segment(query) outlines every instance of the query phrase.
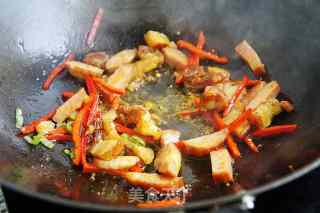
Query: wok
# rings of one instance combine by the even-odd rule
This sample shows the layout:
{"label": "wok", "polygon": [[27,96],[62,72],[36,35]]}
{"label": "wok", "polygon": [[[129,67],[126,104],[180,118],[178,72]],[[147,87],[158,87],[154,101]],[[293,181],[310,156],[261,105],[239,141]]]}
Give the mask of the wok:
{"label": "wok", "polygon": [[[0,49],[0,102],[1,106],[0,115],[0,173],[2,186],[27,196],[57,204],[89,210],[102,211],[106,210],[137,211],[127,204],[125,183],[104,176],[97,176],[94,183],[78,169],[72,167],[69,161],[62,153],[63,145],[59,144],[52,150],[30,146],[16,136],[14,113],[17,106],[22,108],[28,121],[44,114],[62,101],[58,98],[62,90],[78,88],[80,83],[66,74],[62,75],[47,92],[41,91],[41,84],[47,73],[56,64],[70,51],[76,52],[79,58],[89,51],[102,50],[113,53],[124,48],[133,47],[142,42],[144,32],[150,29],[162,31],[174,39],[178,38],[195,39],[199,31],[203,30],[207,37],[207,47],[213,47],[231,59],[232,63],[225,67],[231,69],[233,77],[239,77],[249,69],[234,53],[233,48],[241,39],[247,39],[256,48],[273,78],[279,81],[282,87],[282,92],[291,97],[295,104],[296,112],[292,114],[283,114],[274,122],[279,123],[296,123],[300,126],[296,134],[257,141],[264,146],[260,154],[253,154],[242,146],[243,158],[236,162],[237,182],[229,187],[212,185],[209,172],[210,168],[207,159],[188,164],[183,171],[187,181],[192,183],[192,196],[187,198],[186,209],[192,208],[222,206],[239,201],[245,195],[256,195],[286,183],[319,166],[320,140],[320,99],[318,93],[320,77],[319,67],[320,43],[320,2],[315,0],[261,1],[245,1],[205,0],[201,1],[183,0],[167,1],[163,0],[147,1],[116,1],[91,0],[81,1],[67,0],[51,1],[47,0],[17,1],[2,0],[0,4],[0,28],[1,32]],[[93,48],[86,47],[84,41],[98,7],[105,9],[104,17]],[[57,189],[55,183],[62,183],[73,192],[72,199],[65,199]],[[156,92],[169,85],[163,84],[152,90]],[[109,188],[116,181],[119,187],[114,190]],[[100,193],[103,195],[103,189],[106,196],[96,196]]]}

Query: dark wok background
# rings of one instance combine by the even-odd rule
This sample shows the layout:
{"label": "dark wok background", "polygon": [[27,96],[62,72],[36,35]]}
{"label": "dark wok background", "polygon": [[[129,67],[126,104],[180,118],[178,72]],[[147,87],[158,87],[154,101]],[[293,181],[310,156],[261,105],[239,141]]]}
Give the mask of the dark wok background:
{"label": "dark wok background", "polygon": [[[239,172],[238,183],[242,186],[236,185],[228,188],[205,184],[196,184],[191,201],[203,201],[201,202],[189,202],[190,206],[205,205],[224,202],[234,198],[229,196],[226,201],[222,197],[240,189],[249,190],[262,186],[253,192],[258,192],[281,183],[277,181],[271,185],[266,185],[293,172],[287,165],[292,165],[295,170],[314,162],[305,172],[310,168],[319,165],[314,161],[318,158],[320,149],[318,124],[320,119],[318,90],[320,77],[319,66],[320,27],[319,2],[315,0],[267,1],[228,1],[224,0],[208,1],[76,1],[37,1],[0,1],[0,90],[1,94],[0,103],[1,107],[0,114],[0,174],[4,180],[21,186],[30,192],[39,191],[51,194],[56,194],[55,188],[49,184],[59,180],[67,183],[72,188],[77,179],[87,189],[90,185],[86,178],[79,176],[77,170],[70,170],[69,162],[61,153],[63,146],[56,146],[52,152],[40,148],[34,149],[15,137],[14,114],[16,106],[20,106],[27,115],[28,120],[45,113],[60,103],[59,95],[61,91],[78,87],[78,83],[67,75],[63,75],[48,92],[41,91],[40,86],[48,71],[70,50],[76,52],[79,57],[90,50],[103,50],[112,53],[124,48],[133,47],[142,42],[144,32],[149,29],[164,31],[173,38],[177,38],[176,32],[180,30],[182,38],[194,39],[198,30],[204,30],[208,41],[206,46],[216,48],[223,54],[228,55],[233,62],[227,67],[234,71],[234,77],[249,70],[238,58],[233,51],[234,46],[243,39],[247,39],[257,49],[273,78],[281,82],[282,90],[294,100],[297,112],[289,116],[285,115],[280,117],[281,123],[295,122],[300,125],[299,131],[293,135],[261,141],[264,150],[258,155],[251,155],[243,148],[244,158],[237,162],[236,167]],[[97,34],[96,43],[93,49],[84,46],[85,35],[90,27],[94,15],[99,7],[105,8],[105,12],[102,24]],[[79,200],[103,203],[108,203],[104,200],[97,200],[86,190],[82,190]],[[204,179],[209,179],[207,163],[194,174]]]}

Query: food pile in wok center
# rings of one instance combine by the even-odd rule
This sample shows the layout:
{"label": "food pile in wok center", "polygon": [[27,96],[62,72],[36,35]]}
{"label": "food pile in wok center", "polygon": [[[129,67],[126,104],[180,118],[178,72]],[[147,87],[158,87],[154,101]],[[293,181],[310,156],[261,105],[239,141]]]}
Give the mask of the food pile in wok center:
{"label": "food pile in wok center", "polygon": [[[270,126],[274,117],[283,111],[291,112],[295,109],[290,101],[277,99],[281,88],[277,81],[262,81],[267,72],[259,56],[246,40],[235,46],[236,53],[246,62],[256,78],[251,80],[245,75],[240,79],[232,79],[229,71],[219,66],[203,66],[200,62],[205,61],[221,65],[229,63],[228,58],[217,54],[214,50],[205,50],[206,39],[203,32],[199,33],[197,42],[193,43],[185,40],[171,41],[165,34],[154,31],[147,31],[144,36],[145,44],[132,49],[125,49],[110,56],[105,52],[90,52],[80,61],[76,60],[75,55],[71,52],[63,63],[54,68],[43,85],[43,90],[48,90],[57,76],[65,70],[85,84],[77,91],[64,91],[62,95],[64,103],[47,114],[23,126],[22,110],[17,107],[16,120],[20,133],[29,144],[36,145],[41,144],[49,148],[53,147],[55,143],[73,141],[73,150],[65,149],[65,154],[69,155],[74,165],[82,169],[83,173],[104,173],[114,176],[120,176],[130,184],[147,189],[151,187],[160,191],[180,189],[184,186],[184,178],[180,176],[182,157],[187,156],[206,158],[211,162],[210,172],[215,183],[226,183],[235,181],[233,173],[233,163],[242,156],[237,143],[244,143],[254,153],[260,152],[253,139],[294,132],[298,125],[290,124]],[[132,104],[127,102],[122,98],[137,90],[143,90],[144,83],[150,79],[150,72],[155,76],[160,75],[159,67],[168,67],[177,87],[186,90],[192,99],[193,106],[188,110],[177,112],[177,116],[186,120],[201,117],[212,125],[212,133],[193,138],[180,139],[184,133],[176,129],[161,129],[159,123],[160,118],[151,112],[152,105],[158,103]],[[139,203],[137,207],[164,207],[182,205],[183,201],[176,198],[167,200]],[[152,173],[145,171],[146,166],[154,168]]]}

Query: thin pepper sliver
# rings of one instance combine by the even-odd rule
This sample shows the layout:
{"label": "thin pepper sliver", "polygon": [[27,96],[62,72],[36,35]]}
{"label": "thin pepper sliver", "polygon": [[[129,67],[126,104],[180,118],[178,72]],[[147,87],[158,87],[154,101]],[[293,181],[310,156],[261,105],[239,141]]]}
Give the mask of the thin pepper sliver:
{"label": "thin pepper sliver", "polygon": [[[199,33],[198,40],[196,47],[200,49],[204,49],[203,48],[206,42],[206,39],[204,34],[201,30]],[[200,58],[198,54],[194,53],[192,53],[192,54],[189,58],[189,66],[195,65],[199,65]]]}
{"label": "thin pepper sliver", "polygon": [[289,124],[287,125],[277,125],[266,128],[261,129],[257,130],[251,134],[254,137],[265,137],[277,135],[281,134],[290,133],[294,132],[297,128],[298,126],[295,124]]}
{"label": "thin pepper sliver", "polygon": [[246,87],[249,80],[247,76],[245,75],[244,74],[242,82],[240,84],[232,97],[229,102],[226,108],[223,113],[223,116],[226,116],[231,110],[235,104],[241,93],[245,87]]}
{"label": "thin pepper sliver", "polygon": [[83,130],[83,121],[86,120],[87,115],[88,116],[91,105],[91,100],[89,100],[82,108],[77,115],[76,119],[73,124],[72,133],[72,138],[74,145],[74,154],[73,163],[78,166],[81,162],[81,154],[82,156],[81,147],[81,141]]}
{"label": "thin pepper sliver", "polygon": [[49,120],[55,115],[56,111],[56,109],[54,109],[54,110],[45,115],[44,115],[38,119],[34,120],[30,123],[22,127],[20,130],[22,134],[22,135],[26,135],[32,133],[36,131],[36,127],[40,122]]}
{"label": "thin pepper sliver", "polygon": [[[227,146],[231,154],[234,158],[238,158],[241,157],[241,154],[239,149],[237,145],[230,134],[229,134],[226,141]],[[226,125],[225,125],[223,120],[219,114],[217,114],[219,113],[215,111],[212,113],[212,117],[217,129],[220,129],[218,130],[225,128]]]}
{"label": "thin pepper sliver", "polygon": [[97,84],[101,85],[102,86],[106,89],[110,91],[111,93],[115,93],[116,94],[121,95],[125,94],[125,89],[123,89],[117,88],[109,84],[102,79],[101,78],[93,77],[92,76],[93,81]]}
{"label": "thin pepper sliver", "polygon": [[55,78],[61,73],[62,73],[66,66],[65,64],[67,61],[74,60],[75,58],[75,54],[73,53],[69,53],[69,54],[64,61],[53,69],[51,71],[47,78],[44,82],[42,86],[43,91],[44,90],[48,90],[50,87]]}
{"label": "thin pepper sliver", "polygon": [[199,55],[199,57],[207,59],[215,62],[219,64],[227,64],[229,61],[227,57],[222,56],[222,57],[217,55],[213,53],[207,52],[203,50],[198,48],[189,42],[188,41],[180,40],[177,43],[178,47],[181,48],[189,50],[189,51],[198,55]]}

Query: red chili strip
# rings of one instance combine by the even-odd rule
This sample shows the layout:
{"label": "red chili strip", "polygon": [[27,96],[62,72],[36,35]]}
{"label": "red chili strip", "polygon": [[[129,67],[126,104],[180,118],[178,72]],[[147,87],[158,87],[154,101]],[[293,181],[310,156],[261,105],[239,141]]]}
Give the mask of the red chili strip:
{"label": "red chili strip", "polygon": [[55,115],[56,109],[43,116],[22,127],[20,131],[21,131],[22,135],[26,135],[32,133],[36,131],[36,127],[40,122],[49,120]]}
{"label": "red chili strip", "polygon": [[[203,49],[206,42],[206,39],[204,34],[201,30],[199,33],[198,40],[196,47],[200,49]],[[189,66],[195,65],[199,65],[200,58],[198,54],[192,53],[192,54],[189,58]]]}
{"label": "red chili strip", "polygon": [[235,131],[238,127],[250,117],[252,113],[252,111],[253,110],[249,109],[244,112],[235,120],[230,124],[228,126],[229,131],[231,132]]}
{"label": "red chili strip", "polygon": [[71,91],[64,91],[62,94],[62,99],[65,101],[73,96],[75,93]]}
{"label": "red chili strip", "polygon": [[96,34],[99,27],[101,23],[103,16],[104,10],[101,8],[98,9],[93,22],[90,30],[88,34],[87,33],[87,38],[86,43],[88,47],[91,47],[96,37]]}
{"label": "red chili strip", "polygon": [[203,50],[198,48],[189,42],[188,41],[180,40],[177,43],[178,47],[181,48],[189,50],[189,51],[198,55],[199,55],[199,57],[214,61],[215,62],[219,64],[226,64],[229,62],[228,58],[224,57],[221,57],[215,54],[208,52],[207,52]]}
{"label": "red chili strip", "polygon": [[297,128],[298,126],[295,124],[290,124],[286,125],[278,125],[262,129],[257,130],[251,134],[254,137],[265,137],[277,135],[282,134],[290,133],[294,132]]}
{"label": "red chili strip", "polygon": [[243,90],[246,86],[249,79],[248,78],[245,74],[243,77],[243,79],[241,83],[235,92],[235,93],[230,100],[227,107],[226,108],[223,113],[224,118],[229,112],[230,112],[240,95]]}
{"label": "red chili strip", "polygon": [[75,54],[73,53],[69,53],[69,54],[64,61],[53,69],[51,71],[47,78],[44,82],[42,88],[44,90],[48,90],[50,87],[55,78],[62,73],[65,68],[66,65],[65,65],[67,61],[74,60],[75,58]]}
{"label": "red chili strip", "polygon": [[[237,145],[233,139],[231,135],[228,135],[226,142],[228,148],[231,154],[235,159],[241,157],[241,154],[239,149]],[[225,125],[223,120],[219,114],[215,111],[212,113],[212,117],[215,124],[216,128],[220,130],[221,129],[225,128],[226,125]]]}
{"label": "red chili strip", "polygon": [[50,134],[46,135],[46,137],[48,140],[61,141],[72,141],[72,136],[68,134]]}

